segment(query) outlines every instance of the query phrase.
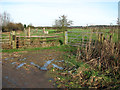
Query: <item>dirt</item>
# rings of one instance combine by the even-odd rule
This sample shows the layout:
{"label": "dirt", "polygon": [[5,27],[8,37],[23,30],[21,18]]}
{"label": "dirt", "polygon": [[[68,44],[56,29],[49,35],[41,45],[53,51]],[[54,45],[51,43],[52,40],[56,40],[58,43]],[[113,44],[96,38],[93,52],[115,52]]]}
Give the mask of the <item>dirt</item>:
{"label": "dirt", "polygon": [[[63,67],[63,62],[55,62],[58,60],[63,60],[63,57],[62,57],[64,53],[55,50],[51,50],[47,49],[49,50],[30,51],[26,51],[10,53],[2,53],[2,87],[5,88],[57,88],[55,87],[57,86],[53,85],[54,81],[54,79],[49,75],[46,73],[54,66],[51,64],[55,64],[59,66],[59,67]],[[47,66],[47,70],[42,70],[36,66],[42,67],[44,66],[46,62],[54,59],[54,61],[53,61]],[[31,65],[31,62],[35,63],[38,66]]]}

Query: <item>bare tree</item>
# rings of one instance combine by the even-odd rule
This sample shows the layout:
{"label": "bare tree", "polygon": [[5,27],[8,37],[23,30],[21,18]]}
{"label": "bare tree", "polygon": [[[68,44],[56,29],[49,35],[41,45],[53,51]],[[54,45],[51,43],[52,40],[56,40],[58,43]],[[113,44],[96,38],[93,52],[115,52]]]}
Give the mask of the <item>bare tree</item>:
{"label": "bare tree", "polygon": [[9,22],[10,24],[10,14],[6,12],[2,12],[4,13],[0,13],[0,26],[6,26]]}
{"label": "bare tree", "polygon": [[62,30],[64,30],[69,26],[73,24],[73,21],[72,20],[68,20],[67,17],[68,16],[63,15],[59,17],[60,18],[55,20],[55,25],[53,25],[53,26],[58,28]]}

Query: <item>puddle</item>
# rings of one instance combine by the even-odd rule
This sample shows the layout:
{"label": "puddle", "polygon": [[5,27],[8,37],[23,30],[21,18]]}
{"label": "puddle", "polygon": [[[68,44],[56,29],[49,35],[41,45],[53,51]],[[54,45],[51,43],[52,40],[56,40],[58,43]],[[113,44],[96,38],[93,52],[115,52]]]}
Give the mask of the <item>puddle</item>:
{"label": "puddle", "polygon": [[57,60],[54,62],[64,62],[64,60]]}
{"label": "puddle", "polygon": [[12,62],[11,64],[16,64],[16,62]]}
{"label": "puddle", "polygon": [[30,62],[31,65],[33,65],[38,68],[42,70],[47,70],[47,66],[53,61],[55,60],[53,58],[52,60],[46,61],[46,62],[43,67],[41,67],[33,62]]}
{"label": "puddle", "polygon": [[[38,68],[42,70],[48,70],[47,67],[52,61],[54,61],[54,59],[50,60],[45,62],[47,63],[43,64],[45,65],[41,67],[33,62],[30,62],[31,65],[33,65]],[[53,64],[52,63],[53,67],[55,67],[62,70],[63,68],[56,65],[57,64]],[[64,62],[64,60],[58,60],[56,61],[54,62]]]}
{"label": "puddle", "polygon": [[43,66],[44,67],[39,68],[42,70],[47,70],[47,68]]}
{"label": "puddle", "polygon": [[56,65],[57,64],[53,64],[52,63],[53,67],[55,67],[62,70],[63,68]]}
{"label": "puddle", "polygon": [[6,58],[3,60],[8,60],[10,58]]}
{"label": "puddle", "polygon": [[21,67],[25,64],[27,63],[23,63],[19,65],[19,67],[18,65],[16,69],[20,68]]}
{"label": "puddle", "polygon": [[35,62],[30,62],[30,64],[35,66],[36,67],[40,69],[40,66],[34,63]]}
{"label": "puddle", "polygon": [[15,59],[13,57],[11,58],[6,58],[3,60]]}
{"label": "puddle", "polygon": [[24,58],[22,59],[18,59],[19,61],[23,61],[27,59],[28,58]]}
{"label": "puddle", "polygon": [[47,70],[47,66],[53,61],[55,60],[53,58],[52,60],[46,61],[46,62],[42,68],[41,66],[41,70]]}

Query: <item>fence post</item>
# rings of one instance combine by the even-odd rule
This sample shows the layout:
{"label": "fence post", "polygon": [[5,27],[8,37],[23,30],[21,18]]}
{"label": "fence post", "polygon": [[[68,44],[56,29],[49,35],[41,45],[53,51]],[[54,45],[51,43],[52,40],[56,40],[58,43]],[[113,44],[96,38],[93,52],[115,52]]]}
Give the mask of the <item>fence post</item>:
{"label": "fence post", "polygon": [[16,48],[19,48],[19,37],[16,37]]}
{"label": "fence post", "polygon": [[111,44],[113,40],[112,39],[112,35],[110,35],[110,42]]}
{"label": "fence post", "polygon": [[100,43],[100,34],[98,34],[98,39]]}
{"label": "fence post", "polygon": [[103,34],[101,32],[100,37],[100,42],[104,41],[103,40]]}
{"label": "fence post", "polygon": [[29,38],[30,36],[30,28],[29,26],[28,33]]}
{"label": "fence post", "polygon": [[104,35],[102,33],[102,44],[104,41]]}
{"label": "fence post", "polygon": [[11,38],[11,32],[9,32],[9,43],[11,47],[11,41],[12,43]]}
{"label": "fence post", "polygon": [[16,47],[16,38],[15,31],[12,31],[12,46],[14,50]]}
{"label": "fence post", "polygon": [[64,32],[64,44],[67,45],[68,43],[68,33],[66,29]]}

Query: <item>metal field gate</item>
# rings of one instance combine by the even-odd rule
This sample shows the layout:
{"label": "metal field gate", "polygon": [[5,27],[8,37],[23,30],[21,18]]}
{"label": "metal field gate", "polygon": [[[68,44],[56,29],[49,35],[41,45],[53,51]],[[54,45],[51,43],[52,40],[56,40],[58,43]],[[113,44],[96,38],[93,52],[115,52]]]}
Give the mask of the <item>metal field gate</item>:
{"label": "metal field gate", "polygon": [[85,46],[85,45],[90,43],[93,44],[94,44],[95,40],[98,40],[103,39],[98,36],[102,35],[102,32],[94,32],[90,31],[92,32],[88,32],[82,31],[84,32],[78,31],[67,31],[65,34],[67,41],[65,42],[69,45],[74,46]]}

